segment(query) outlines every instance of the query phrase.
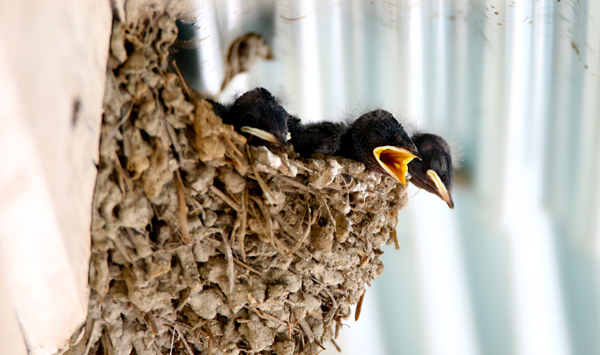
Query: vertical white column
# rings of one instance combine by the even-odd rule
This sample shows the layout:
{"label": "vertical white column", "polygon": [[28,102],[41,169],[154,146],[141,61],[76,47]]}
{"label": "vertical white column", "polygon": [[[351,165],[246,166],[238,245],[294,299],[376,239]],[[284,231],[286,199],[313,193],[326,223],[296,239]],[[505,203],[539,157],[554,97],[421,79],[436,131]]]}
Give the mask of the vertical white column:
{"label": "vertical white column", "polygon": [[572,182],[581,163],[580,157],[575,155],[573,129],[580,119],[579,112],[580,98],[575,93],[581,93],[581,53],[585,47],[585,28],[582,28],[583,17],[588,16],[581,3],[568,3],[562,4],[554,3],[556,14],[556,34],[554,38],[555,43],[553,96],[550,105],[553,111],[550,118],[554,129],[550,131],[552,144],[548,146],[549,153],[546,170],[547,195],[545,199],[555,219],[559,222],[564,222],[572,217],[571,210],[572,199],[574,192]]}
{"label": "vertical white column", "polygon": [[316,12],[318,31],[318,37],[320,68],[320,77],[323,118],[326,120],[336,120],[344,117],[347,108],[346,101],[346,89],[347,85],[346,70],[347,55],[345,51],[347,47],[345,40],[349,34],[344,31],[344,22],[348,20],[344,15],[348,6],[347,2],[332,0],[324,0],[317,2]]}
{"label": "vertical white column", "polygon": [[423,310],[425,335],[425,345],[426,353],[432,355],[471,355],[478,354],[478,341],[471,306],[471,301],[468,291],[463,254],[460,245],[456,220],[453,212],[435,196],[423,193],[411,201],[412,206],[402,213],[412,213],[414,217],[414,237],[416,241],[416,250],[420,281],[420,293]]}
{"label": "vertical white column", "polygon": [[[600,282],[600,106],[599,102],[600,92],[600,3],[596,1],[588,1],[586,10],[582,11],[583,5],[578,3],[576,9],[564,8],[566,4],[559,4],[560,11],[565,13],[569,22],[561,18],[561,28],[573,28],[573,22],[582,23],[578,16],[585,15],[585,38],[581,30],[577,31],[578,37],[572,38],[566,36],[562,38],[562,45],[570,56],[576,56],[570,70],[582,70],[582,96],[572,95],[571,99],[580,104],[580,124],[576,132],[578,139],[575,143],[575,147],[579,161],[577,175],[570,175],[574,194],[573,202],[567,210],[570,214],[567,220],[569,224],[567,245],[571,247],[572,253],[580,260],[584,260],[586,268],[571,272],[568,277],[575,281],[569,295],[570,309],[573,310],[570,323],[574,352],[581,349],[590,349],[590,353],[599,351],[600,343],[598,339],[600,312],[597,289]],[[578,56],[573,46],[572,41],[580,52]],[[568,169],[564,174],[573,174]],[[569,79],[566,74],[563,79]]]}
{"label": "vertical white column", "polygon": [[450,124],[452,129],[446,129],[455,139],[459,139],[464,148],[471,148],[473,143],[468,141],[473,139],[473,120],[469,115],[470,107],[478,104],[470,94],[470,88],[473,86],[472,81],[476,79],[478,74],[475,68],[468,66],[478,58],[470,58],[474,52],[469,50],[478,43],[469,43],[470,33],[475,30],[471,26],[478,21],[467,18],[469,11],[475,6],[466,1],[450,2],[450,9],[446,16],[448,21],[453,29],[454,36],[448,39],[452,48],[450,55],[453,57],[452,66],[449,66],[445,69],[453,72],[452,79],[447,85],[445,94],[452,104],[449,108],[448,119],[446,123],[447,128]]}
{"label": "vertical white column", "polygon": [[[222,54],[223,62],[225,63],[231,43],[238,37],[244,34],[242,29],[244,22],[248,19],[245,15],[246,5],[242,0],[227,0],[225,1],[218,1],[215,3],[216,7],[216,11],[219,15],[219,19],[225,23],[219,23],[219,36],[223,42]],[[223,101],[231,101],[231,98],[237,94],[242,93],[250,89],[248,82],[248,73],[240,73],[235,76],[228,84],[224,91],[220,93],[219,98]]]}
{"label": "vertical white column", "polygon": [[366,39],[365,30],[369,20],[365,11],[366,4],[364,0],[350,0],[347,4],[350,17],[346,17],[347,25],[345,28],[348,30],[348,48],[346,48],[347,65],[346,70],[347,82],[348,86],[346,92],[347,96],[348,110],[350,110],[351,116],[357,117],[366,111],[365,105],[366,103],[366,75],[367,69],[365,63],[365,43]]}
{"label": "vertical white column", "polygon": [[220,91],[224,74],[224,55],[221,46],[215,6],[214,0],[195,0],[198,5],[198,16],[195,25],[198,32],[197,37],[202,39],[197,50],[198,56],[198,66],[201,79],[201,85],[200,89],[212,94],[216,94]]}
{"label": "vertical white column", "polygon": [[[502,139],[506,130],[504,118],[505,114],[504,98],[505,94],[505,6],[505,0],[493,0],[485,2],[485,15],[491,18],[485,22],[484,33],[486,39],[483,57],[482,107],[479,136],[480,144],[476,157],[476,168],[474,174],[475,189],[481,200],[482,205],[486,206],[487,212],[492,217],[498,214],[503,192],[503,176],[504,162],[499,158],[503,155],[504,143]],[[499,15],[493,16],[496,11]]]}
{"label": "vertical white column", "polygon": [[446,127],[449,113],[449,100],[450,94],[449,89],[449,73],[450,51],[448,51],[451,36],[448,16],[448,12],[449,3],[445,1],[438,1],[435,9],[435,13],[429,16],[436,16],[431,20],[435,25],[435,66],[433,69],[435,73],[435,80],[432,93],[433,99],[427,102],[434,103],[430,119],[431,124],[429,128],[439,130]]}
{"label": "vertical white column", "polygon": [[314,0],[300,2],[291,0],[277,2],[276,7],[276,55],[281,71],[281,84],[285,83],[285,89],[290,98],[287,106],[291,107],[290,111],[296,113],[306,122],[322,121],[322,106],[321,75],[318,45],[316,4]]}
{"label": "vertical white column", "polygon": [[[331,68],[330,79],[332,83],[332,93],[329,94],[330,98],[329,106],[333,108],[333,112],[339,113],[346,109],[346,91],[347,81],[345,77],[346,63],[345,55],[344,38],[346,35],[343,31],[343,24],[342,9],[343,5],[341,1],[330,0],[332,9],[330,21],[331,44],[331,52],[329,56]],[[334,117],[325,117],[325,119],[331,119]]]}
{"label": "vertical white column", "polygon": [[[542,52],[534,52],[533,27],[529,22],[536,14],[533,1],[528,0],[514,3],[507,8],[508,52],[508,67],[507,114],[505,118],[507,125],[505,147],[503,157],[505,187],[503,191],[502,220],[511,248],[511,266],[514,289],[513,294],[515,347],[518,354],[570,354],[566,329],[562,298],[558,275],[557,258],[553,243],[553,235],[548,214],[543,208],[538,194],[532,193],[541,182],[539,173],[535,174],[535,169],[539,169],[543,166],[534,160],[528,152],[534,152],[534,156],[540,157],[541,146],[533,146],[528,143],[530,136],[526,133],[530,126],[533,95],[532,90],[543,90],[550,84],[541,78],[531,75],[534,61],[538,66],[538,70],[542,70],[551,63],[535,56],[543,53],[543,43],[537,46]],[[541,87],[533,86],[534,82]]]}
{"label": "vertical white column", "polygon": [[315,0],[308,0],[300,2],[293,2],[291,16],[291,25],[295,34],[296,40],[295,44],[298,76],[298,84],[300,88],[300,108],[301,116],[309,121],[322,121],[322,111],[321,74],[319,58],[317,31],[317,20]]}
{"label": "vertical white column", "polygon": [[410,10],[408,19],[409,25],[408,50],[410,54],[408,61],[408,82],[409,86],[408,95],[408,105],[407,110],[409,117],[423,117],[425,112],[425,102],[424,97],[425,93],[424,82],[423,22],[422,7],[422,2],[418,0],[407,0],[408,9]]}
{"label": "vertical white column", "polygon": [[[435,196],[422,192],[418,197],[412,199],[408,208],[403,213],[411,213],[414,232],[416,257],[419,275],[419,294],[422,308],[425,344],[425,353],[434,355],[461,354],[478,354],[478,345],[467,282],[463,257],[454,212],[450,209]],[[448,78],[447,74],[448,68],[447,47],[449,38],[447,31],[446,3],[433,1],[423,2],[409,1],[407,8],[409,15],[408,41],[409,45],[408,92],[408,116],[423,120],[425,114],[430,113],[428,128],[440,126],[447,115],[448,105],[447,96]],[[429,85],[425,87],[426,73],[431,73]],[[411,188],[408,193],[414,194],[417,189]],[[424,31],[429,27],[433,31]]]}
{"label": "vertical white column", "polygon": [[401,16],[404,12],[399,1],[386,1],[377,3],[374,22],[374,26],[377,26],[376,38],[372,39],[377,41],[377,54],[375,57],[375,68],[371,68],[373,74],[376,78],[376,87],[371,89],[376,90],[376,101],[374,104],[391,112],[399,119],[403,119],[406,114],[402,99],[398,98],[402,95],[402,74],[404,70],[405,63],[400,53],[402,53],[402,46],[406,43],[405,32],[401,30],[403,23]]}
{"label": "vertical white column", "polygon": [[600,3],[596,1],[589,1],[588,8],[586,47],[582,48],[585,60],[579,64],[585,68],[583,75],[583,94],[581,98],[581,125],[578,133],[580,138],[577,147],[577,151],[580,158],[579,173],[574,184],[576,193],[576,201],[571,232],[573,237],[582,239],[574,242],[584,250],[595,250],[600,257],[600,139],[600,54]]}
{"label": "vertical white column", "polygon": [[577,183],[580,188],[578,198],[581,202],[580,214],[583,218],[581,222],[577,221],[574,225],[581,226],[582,230],[574,233],[591,233],[597,258],[600,258],[600,104],[598,100],[600,94],[600,2],[589,2],[588,37],[586,42],[592,44],[586,48],[586,70],[584,78],[583,117],[584,121],[581,129],[583,136],[581,143],[582,161],[593,162],[582,168],[582,179]]}

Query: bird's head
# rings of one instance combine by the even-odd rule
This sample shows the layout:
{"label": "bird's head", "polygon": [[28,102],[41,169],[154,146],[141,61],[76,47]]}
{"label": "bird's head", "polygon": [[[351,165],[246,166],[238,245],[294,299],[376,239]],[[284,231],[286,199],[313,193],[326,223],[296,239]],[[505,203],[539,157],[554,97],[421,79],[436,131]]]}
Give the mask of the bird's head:
{"label": "bird's head", "polygon": [[412,140],[417,147],[422,160],[413,160],[408,166],[410,177],[410,181],[416,186],[440,197],[451,209],[455,208],[451,194],[453,175],[453,168],[450,148],[447,142],[442,138],[436,135],[430,134],[417,134],[412,137]]}
{"label": "bird's head", "polygon": [[407,165],[415,158],[419,158],[419,154],[417,148],[405,131],[400,123],[394,118],[392,114],[384,110],[379,109],[365,114],[360,117],[353,123],[349,129],[349,135],[356,159],[364,163],[369,169],[378,171],[391,176],[405,186],[406,182]]}
{"label": "bird's head", "polygon": [[227,113],[228,121],[232,122],[237,129],[246,134],[254,136],[265,142],[286,146],[288,139],[288,133],[287,122],[291,116],[275,99],[270,92],[263,88],[257,88],[242,95],[236,100]]}

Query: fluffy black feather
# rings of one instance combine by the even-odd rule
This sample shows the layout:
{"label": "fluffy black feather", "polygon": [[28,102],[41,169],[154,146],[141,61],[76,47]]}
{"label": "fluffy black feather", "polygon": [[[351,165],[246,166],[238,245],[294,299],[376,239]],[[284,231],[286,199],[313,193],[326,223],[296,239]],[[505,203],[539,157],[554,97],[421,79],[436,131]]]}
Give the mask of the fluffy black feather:
{"label": "fluffy black feather", "polygon": [[381,109],[378,109],[367,113],[358,118],[341,138],[341,144],[336,155],[363,162],[367,168],[387,174],[377,161],[373,153],[374,148],[385,146],[393,146],[405,149],[412,152],[417,155],[417,148],[400,123],[394,117],[391,113]]}
{"label": "fluffy black feather", "polygon": [[340,123],[324,122],[302,125],[299,118],[293,117],[288,123],[288,127],[291,137],[290,141],[293,145],[295,151],[303,157],[309,157],[313,154],[334,155],[338,152],[341,142],[341,138],[348,128],[346,124]]}
{"label": "fluffy black feather", "polygon": [[[242,127],[249,127],[261,130],[270,133],[275,137],[276,141],[283,145],[287,144],[288,129],[287,124],[291,116],[276,100],[270,92],[263,88],[257,88],[247,92],[241,96],[230,106],[225,106],[217,102],[210,100],[208,101],[212,104],[216,114],[222,117],[224,123],[233,125],[237,131],[247,135],[249,135],[242,131]],[[254,144],[261,145],[267,143],[261,139],[249,141]]]}

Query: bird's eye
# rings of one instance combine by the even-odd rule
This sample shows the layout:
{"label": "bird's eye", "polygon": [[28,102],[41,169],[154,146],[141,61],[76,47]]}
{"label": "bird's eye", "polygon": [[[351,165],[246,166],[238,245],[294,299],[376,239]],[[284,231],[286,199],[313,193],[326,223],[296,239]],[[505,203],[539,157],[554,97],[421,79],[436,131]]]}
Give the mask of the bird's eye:
{"label": "bird's eye", "polygon": [[248,124],[251,125],[256,124],[258,120],[257,119],[254,115],[250,114],[246,114],[244,117],[244,121]]}
{"label": "bird's eye", "polygon": [[445,161],[436,157],[431,160],[431,169],[437,172],[438,174],[443,173],[446,171],[446,166]]}
{"label": "bird's eye", "polygon": [[375,142],[379,142],[385,139],[383,138],[385,137],[383,133],[376,129],[373,129],[368,132],[369,137],[370,141]]}

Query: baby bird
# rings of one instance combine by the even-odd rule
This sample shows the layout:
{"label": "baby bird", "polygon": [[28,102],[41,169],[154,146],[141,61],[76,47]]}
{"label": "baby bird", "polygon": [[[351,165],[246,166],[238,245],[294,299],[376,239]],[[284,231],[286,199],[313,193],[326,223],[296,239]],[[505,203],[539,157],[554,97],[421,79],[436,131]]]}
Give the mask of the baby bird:
{"label": "baby bird", "polygon": [[412,135],[412,140],[418,149],[421,159],[411,161],[408,165],[408,170],[410,177],[410,182],[416,186],[440,197],[451,209],[455,208],[451,194],[453,175],[453,168],[450,148],[447,142],[439,136],[433,134],[423,133]]}
{"label": "baby bird", "polygon": [[289,122],[289,128],[291,135],[291,141],[296,152],[305,157],[310,157],[314,152],[326,155],[337,155],[364,163],[367,168],[391,176],[405,186],[406,180],[407,165],[413,158],[419,158],[417,149],[399,122],[389,112],[379,109],[365,114],[349,125],[345,123],[324,122],[302,125],[299,119],[293,117]]}
{"label": "baby bird", "polygon": [[224,123],[233,125],[236,130],[245,134],[259,138],[254,144],[259,145],[270,143],[286,146],[289,137],[287,125],[291,116],[275,99],[268,90],[261,88],[257,88],[242,95],[230,106],[226,106],[212,100],[208,100],[212,104],[216,114],[222,118]]}
{"label": "baby bird", "polygon": [[341,143],[336,155],[363,162],[368,169],[374,170],[391,176],[405,186],[408,164],[415,158],[420,159],[418,149],[400,124],[390,112],[381,109],[377,109],[363,115],[353,122],[341,138]]}
{"label": "baby bird", "polygon": [[290,141],[293,145],[296,153],[303,157],[309,157],[313,154],[317,153],[325,155],[335,155],[340,148],[341,138],[348,128],[347,124],[328,122],[322,122],[302,125],[300,119],[296,117],[292,117],[288,122],[288,130],[290,134]]}
{"label": "baby bird", "polygon": [[405,186],[406,182],[406,172],[408,171],[410,181],[416,186],[438,196],[452,208],[454,204],[451,196],[453,169],[450,147],[444,139],[436,135],[425,133],[414,134],[411,139],[401,125],[388,111],[376,110],[362,116],[352,124],[324,122],[302,125],[300,119],[292,117],[287,124],[295,151],[303,157],[309,157],[314,153],[329,155],[337,155],[363,162],[369,169],[390,175]]}

